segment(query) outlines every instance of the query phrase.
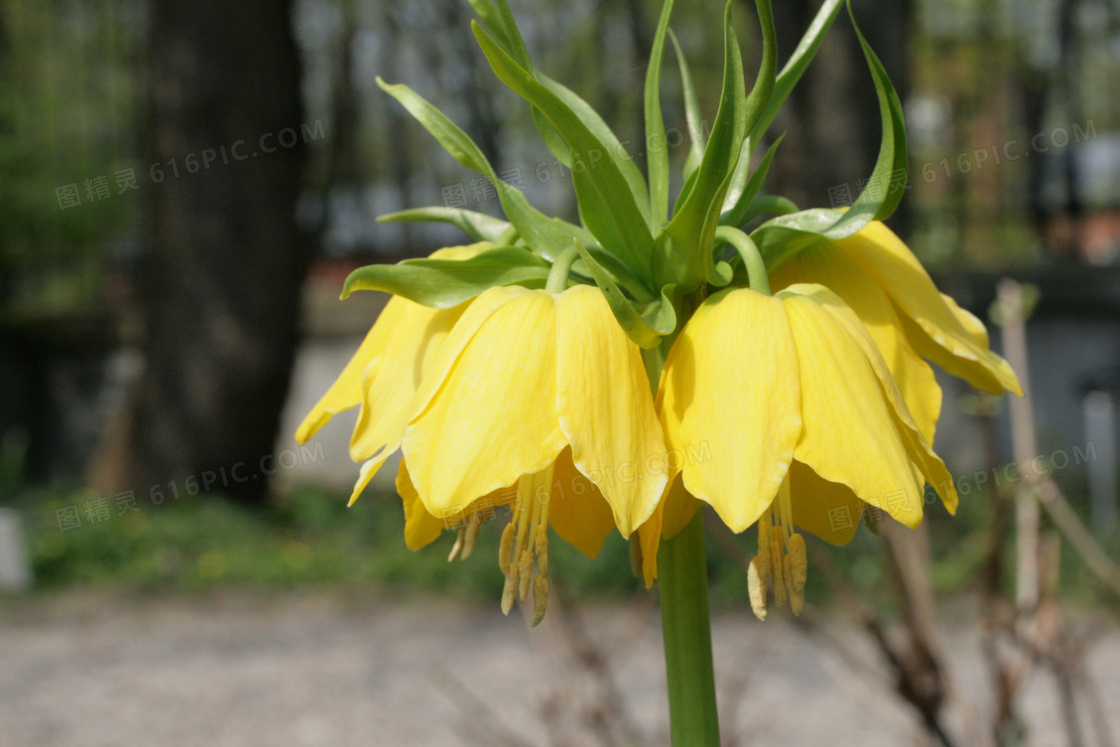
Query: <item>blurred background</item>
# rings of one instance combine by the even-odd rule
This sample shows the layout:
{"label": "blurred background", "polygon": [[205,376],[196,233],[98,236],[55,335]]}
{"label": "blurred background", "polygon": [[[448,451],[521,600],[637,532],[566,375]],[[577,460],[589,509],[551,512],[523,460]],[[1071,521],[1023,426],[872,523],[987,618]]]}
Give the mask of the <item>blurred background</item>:
{"label": "blurred background", "polygon": [[[492,184],[460,167],[375,84],[375,76],[412,85],[472,136],[503,177],[547,213],[576,218],[569,176],[538,141],[527,106],[495,80],[468,30],[472,12],[464,0],[245,0],[238,2],[0,0],[0,652],[0,729],[7,745],[665,744],[668,732],[656,600],[630,574],[626,543],[615,534],[593,562],[554,543],[554,602],[540,630],[498,613],[497,527],[488,526],[472,559],[448,565],[449,537],[417,554],[405,550],[390,466],[353,509],[343,508],[357,470],[346,454],[353,413],[339,417],[301,448],[291,438],[297,423],[344,366],[386,299],[370,292],[336,300],[349,270],[468,242],[451,226],[375,222],[378,214],[425,205],[501,213]],[[1120,743],[1117,396],[1120,391],[1120,5],[1110,0],[854,0],[855,14],[905,102],[911,158],[907,197],[891,223],[926,264],[939,287],[990,325],[994,348],[1029,376],[1030,396],[1014,403],[977,393],[948,377],[937,443],[963,498],[955,520],[935,504],[914,534],[874,520],[843,550],[812,543],[807,613],[760,624],[749,615],[744,567],[755,538],[709,531],[718,674],[726,744],[951,744],[1114,745]],[[877,99],[850,23],[843,14],[769,135],[786,134],[764,188],[806,207],[848,205],[866,185],[881,138]],[[536,65],[589,99],[624,141],[642,141],[641,84],[660,4],[638,0],[512,3]],[[719,3],[679,0],[672,23],[697,80],[706,123],[714,119],[720,80]],[[675,60],[665,59],[663,107],[677,171],[689,148]],[[820,3],[775,2],[780,61],[793,49]],[[753,2],[732,3],[750,78],[760,53]]]}

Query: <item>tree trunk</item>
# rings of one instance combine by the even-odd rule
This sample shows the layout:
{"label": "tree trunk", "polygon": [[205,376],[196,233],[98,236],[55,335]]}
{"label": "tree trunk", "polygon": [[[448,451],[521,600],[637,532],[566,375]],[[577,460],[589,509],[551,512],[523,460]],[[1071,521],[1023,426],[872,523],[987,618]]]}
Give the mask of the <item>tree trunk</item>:
{"label": "tree trunk", "polygon": [[311,257],[310,244],[299,235],[294,216],[309,128],[303,128],[298,52],[292,35],[290,0],[195,0],[189,3],[155,0],[149,4],[148,115],[144,145],[146,173],[138,174],[147,198],[151,250],[144,267],[142,303],[146,326],[145,367],[126,416],[107,448],[107,463],[95,466],[95,481],[118,490],[133,488],[143,496],[159,485],[191,475],[203,486],[212,472],[209,489],[249,501],[265,497],[272,461],[262,459],[272,451],[288,387],[296,340],[299,290]]}

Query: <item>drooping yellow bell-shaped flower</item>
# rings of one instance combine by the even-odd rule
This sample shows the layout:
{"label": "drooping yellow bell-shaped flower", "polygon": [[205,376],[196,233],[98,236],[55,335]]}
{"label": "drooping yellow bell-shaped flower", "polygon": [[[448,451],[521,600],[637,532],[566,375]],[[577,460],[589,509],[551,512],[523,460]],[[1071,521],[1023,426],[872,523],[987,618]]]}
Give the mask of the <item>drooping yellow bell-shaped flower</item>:
{"label": "drooping yellow bell-shaped flower", "polygon": [[987,333],[981,321],[936,289],[930,277],[907,246],[881,222],[873,222],[853,236],[837,241],[822,240],[800,251],[775,269],[769,280],[776,290],[797,283],[822,283],[832,290],[856,312],[883,355],[923,436],[932,443],[943,395],[925,358],[981,390],[997,395],[1008,391],[1021,394],[1019,381],[1007,362],[990,350]]}
{"label": "drooping yellow bell-shaped flower", "polygon": [[650,457],[666,453],[640,351],[619,326],[600,290],[580,284],[559,294],[515,286],[489,288],[467,306],[431,360],[423,361],[419,385],[407,402],[400,406],[402,389],[391,393],[394,405],[359,421],[352,453],[366,458],[351,499],[355,500],[386,459],[399,449],[404,457],[397,484],[405,503],[409,546],[420,546],[434,538],[436,525],[463,528],[462,542],[471,543],[484,514],[496,505],[513,505],[513,522],[504,530],[502,567],[507,576],[506,611],[512,602],[512,588],[524,599],[535,556],[539,578],[547,579],[546,528],[550,523],[578,548],[593,555],[613,524],[625,537],[650,517],[666,484],[667,474],[643,469]]}
{"label": "drooping yellow bell-shaped flower", "polygon": [[[374,417],[384,417],[386,412],[406,407],[415,392],[426,361],[431,360],[466,307],[465,303],[449,309],[430,308],[394,295],[387,303],[356,352],[332,385],[305,417],[296,431],[295,438],[301,444],[305,443],[336,414],[361,405],[358,423],[352,444],[352,454],[357,461],[368,457],[362,454],[364,445],[358,437],[366,431],[365,425]],[[441,248],[430,256],[440,259],[467,259],[493,247],[488,241],[471,245]]]}
{"label": "drooping yellow bell-shaped flower", "polygon": [[957,500],[951,477],[914,421],[878,348],[852,310],[831,291],[821,285],[799,284],[771,296],[747,289],[722,290],[705,301],[685,326],[666,359],[656,402],[669,448],[686,454],[702,445],[709,459],[681,460],[670,476],[671,486],[653,517],[641,530],[644,572],[648,584],[656,577],[656,549],[662,536],[670,537],[689,520],[698,506],[692,496],[711,505],[726,525],[737,533],[758,522],[760,537],[752,599],[763,589],[756,611],[764,615],[765,588],[773,589],[779,604],[787,597],[798,610],[803,589],[804,543],[794,530],[797,526],[836,544],[850,539],[864,501],[912,528],[922,520],[925,482],[933,485],[952,512]]}

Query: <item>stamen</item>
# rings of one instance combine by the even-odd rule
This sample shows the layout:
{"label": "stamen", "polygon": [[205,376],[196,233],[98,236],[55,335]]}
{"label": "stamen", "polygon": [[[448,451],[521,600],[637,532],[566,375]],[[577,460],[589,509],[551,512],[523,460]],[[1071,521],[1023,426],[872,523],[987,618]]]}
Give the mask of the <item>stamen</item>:
{"label": "stamen", "polygon": [[807,556],[804,538],[794,530],[790,489],[788,476],[779,489],[775,502],[764,511],[758,522],[759,554],[752,559],[748,571],[748,587],[752,609],[759,619],[766,619],[766,603],[768,592],[772,591],[775,605],[782,607],[788,602],[793,613],[798,616],[804,607],[804,591],[807,575]]}
{"label": "stamen", "polygon": [[787,544],[787,555],[785,559],[786,566],[785,571],[789,592],[791,611],[796,615],[800,614],[804,605],[804,590],[807,578],[807,556],[804,538],[799,533],[793,533]]}
{"label": "stamen", "polygon": [[[518,482],[518,496],[511,521],[503,531],[500,549],[499,565],[506,577],[502,598],[502,612],[508,614],[515,597],[523,602],[532,590],[534,607],[531,625],[537,625],[543,619],[549,594],[547,540],[547,525],[553,469],[552,465],[535,474],[522,476]],[[533,574],[534,560],[537,567],[536,579]]]}
{"label": "stamen", "polygon": [[510,554],[512,550],[515,531],[515,523],[512,521],[504,527],[500,540],[499,559],[500,568],[504,576],[510,577]]}
{"label": "stamen", "polygon": [[766,607],[767,585],[767,578],[760,569],[761,564],[760,559],[765,555],[756,555],[751,561],[748,568],[748,587],[751,606],[754,613],[759,620],[765,620],[767,612]]}
{"label": "stamen", "polygon": [[533,585],[533,593],[534,609],[531,623],[534,627],[540,623],[546,611],[550,587],[548,572],[548,547],[547,526],[543,522],[538,524],[534,547],[534,552],[537,559],[538,573]]}
{"label": "stamen", "polygon": [[480,528],[482,523],[480,514],[476,512],[471,514],[468,519],[466,528],[463,536],[463,546],[460,555],[461,560],[466,560],[472,555],[475,548]]}

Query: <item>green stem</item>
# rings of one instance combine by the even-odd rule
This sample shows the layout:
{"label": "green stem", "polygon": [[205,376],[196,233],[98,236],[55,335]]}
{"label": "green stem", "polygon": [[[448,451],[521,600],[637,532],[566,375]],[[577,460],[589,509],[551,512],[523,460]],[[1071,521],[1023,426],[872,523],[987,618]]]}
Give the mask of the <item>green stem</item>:
{"label": "green stem", "polygon": [[771,291],[764,259],[750,236],[737,228],[729,226],[721,226],[716,230],[715,238],[717,242],[722,241],[732,245],[740,254],[747,272],[751,289],[769,295]]}
{"label": "green stem", "polygon": [[697,512],[690,524],[672,539],[661,541],[658,559],[658,569],[664,646],[668,683],[672,746],[677,747],[716,747],[720,745],[707,590],[708,582],[701,512]]}
{"label": "green stem", "polygon": [[574,245],[562,251],[553,264],[546,282],[546,290],[552,293],[562,293],[567,287],[567,282],[571,267],[579,256],[578,248]]}

